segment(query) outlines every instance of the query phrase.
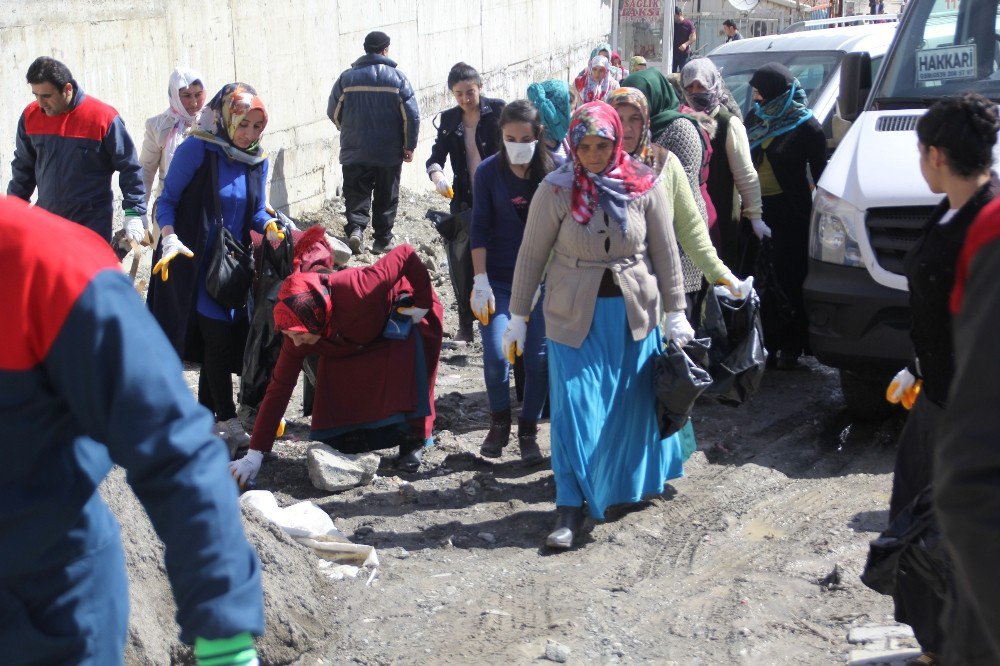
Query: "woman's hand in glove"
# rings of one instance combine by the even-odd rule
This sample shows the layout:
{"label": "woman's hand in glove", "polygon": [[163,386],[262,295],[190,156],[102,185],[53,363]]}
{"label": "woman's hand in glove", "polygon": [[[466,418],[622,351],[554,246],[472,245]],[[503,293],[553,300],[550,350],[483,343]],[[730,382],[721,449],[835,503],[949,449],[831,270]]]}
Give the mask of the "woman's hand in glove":
{"label": "woman's hand in glove", "polygon": [[486,273],[481,273],[474,276],[473,289],[470,299],[471,309],[474,315],[480,322],[484,326],[488,325],[490,317],[495,311],[495,298]]}
{"label": "woman's hand in glove", "polygon": [[752,219],[751,224],[753,232],[759,240],[763,240],[764,237],[772,237],[772,232],[769,226],[765,224],[762,219]]}
{"label": "woman's hand in glove", "polygon": [[912,408],[921,389],[922,381],[917,379],[906,367],[896,374],[887,389],[886,394],[887,401],[894,404],[901,404],[908,410]]}
{"label": "woman's hand in glove", "polygon": [[272,242],[272,243],[282,241],[284,240],[287,232],[287,229],[280,224],[278,219],[272,219],[266,223],[263,229],[267,241]]}
{"label": "woman's hand in glove", "polygon": [[131,209],[125,212],[124,226],[124,230],[126,238],[137,245],[148,245],[149,240],[147,231],[148,227],[148,217],[144,214],[139,214]]}
{"label": "woman's hand in glove", "polygon": [[159,274],[165,283],[168,279],[169,275],[168,273],[169,265],[179,254],[189,258],[194,258],[193,252],[182,243],[175,233],[170,233],[163,238],[161,248],[161,258],[154,267],[152,271],[153,275]]}
{"label": "woman's hand in glove", "polygon": [[753,277],[751,276],[741,282],[733,273],[726,273],[718,282],[726,288],[734,299],[741,300],[747,298],[752,290],[753,282]]}
{"label": "woman's hand in glove", "polygon": [[673,340],[678,346],[683,347],[694,339],[695,333],[682,310],[668,312],[666,315],[666,326],[669,340]]}
{"label": "woman's hand in glove", "polygon": [[446,179],[442,177],[435,182],[435,187],[438,193],[448,199],[452,199],[454,196],[454,192],[452,187]]}
{"label": "woman's hand in glove", "polygon": [[248,482],[256,478],[262,463],[263,455],[260,451],[249,449],[243,458],[230,462],[229,467],[230,472],[241,488],[245,486]]}
{"label": "woman's hand in glove", "polygon": [[412,318],[414,324],[418,323],[426,316],[429,311],[427,308],[411,307],[400,307],[396,309],[398,313]]}
{"label": "woman's hand in glove", "polygon": [[527,329],[527,317],[512,314],[502,337],[502,350],[509,363],[514,363],[517,356],[523,355]]}

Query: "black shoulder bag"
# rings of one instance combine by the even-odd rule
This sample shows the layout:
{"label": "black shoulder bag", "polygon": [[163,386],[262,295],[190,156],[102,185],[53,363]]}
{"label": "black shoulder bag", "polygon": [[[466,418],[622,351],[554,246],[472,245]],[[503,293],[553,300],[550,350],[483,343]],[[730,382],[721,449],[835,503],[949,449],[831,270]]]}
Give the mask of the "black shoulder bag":
{"label": "black shoulder bag", "polygon": [[215,208],[215,221],[217,232],[206,274],[206,289],[209,295],[221,305],[233,309],[241,309],[246,305],[249,292],[254,276],[254,262],[251,248],[246,246],[223,226],[219,193],[217,156],[210,152],[213,196]]}

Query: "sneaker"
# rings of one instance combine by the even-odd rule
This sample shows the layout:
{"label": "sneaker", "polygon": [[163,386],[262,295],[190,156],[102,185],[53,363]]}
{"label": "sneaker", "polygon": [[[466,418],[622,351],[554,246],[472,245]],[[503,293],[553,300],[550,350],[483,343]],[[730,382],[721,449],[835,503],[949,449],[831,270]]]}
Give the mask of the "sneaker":
{"label": "sneaker", "polygon": [[244,449],[249,448],[251,439],[244,429],[238,418],[234,417],[226,421],[216,423],[216,429],[220,432],[222,437],[229,447],[230,457],[235,458],[236,452],[240,449]]}
{"label": "sneaker", "polygon": [[373,254],[382,254],[389,251],[395,247],[394,237],[390,235],[387,239],[375,239],[373,243],[372,250]]}
{"label": "sneaker", "polygon": [[363,237],[363,230],[359,227],[355,227],[350,231],[347,242],[354,256],[360,254]]}

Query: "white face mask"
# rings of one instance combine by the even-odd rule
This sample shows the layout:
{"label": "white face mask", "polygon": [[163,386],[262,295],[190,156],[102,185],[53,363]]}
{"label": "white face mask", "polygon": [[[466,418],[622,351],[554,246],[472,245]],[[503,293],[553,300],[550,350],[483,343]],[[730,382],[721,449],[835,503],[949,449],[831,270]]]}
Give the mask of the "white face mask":
{"label": "white face mask", "polygon": [[530,163],[534,155],[538,141],[536,140],[529,143],[521,143],[504,140],[507,157],[512,165],[524,165]]}

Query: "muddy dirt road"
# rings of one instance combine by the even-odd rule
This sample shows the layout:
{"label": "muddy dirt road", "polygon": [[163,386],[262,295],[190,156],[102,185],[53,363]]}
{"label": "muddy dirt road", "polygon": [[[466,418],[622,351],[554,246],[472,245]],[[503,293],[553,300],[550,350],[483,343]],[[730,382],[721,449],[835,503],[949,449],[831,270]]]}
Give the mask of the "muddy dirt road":
{"label": "muddy dirt road", "polygon": [[[518,465],[515,445],[497,465],[476,455],[489,418],[482,378],[481,346],[446,343],[437,382],[438,436],[421,472],[401,478],[387,466],[372,485],[329,497],[311,487],[305,471],[305,441],[285,441],[262,470],[257,488],[274,490],[282,504],[310,498],[335,517],[338,527],[357,542],[378,546],[383,565],[370,586],[364,577],[337,583],[328,614],[336,638],[315,655],[328,663],[527,663],[542,657],[550,640],[569,649],[569,662],[646,662],[688,664],[844,663],[850,649],[846,635],[853,626],[891,623],[891,602],[858,582],[869,540],[884,527],[899,418],[875,426],[851,425],[844,411],[835,372],[810,361],[806,370],[769,373],[752,405],[737,410],[707,402],[697,405],[694,418],[699,448],[667,493],[635,508],[610,512],[607,522],[589,525],[584,542],[569,552],[552,554],[540,547],[552,524],[554,490],[548,466],[526,471]],[[446,310],[446,331],[454,331],[456,317],[441,244],[422,215],[440,200],[405,196],[396,234],[428,254]],[[308,424],[294,407],[289,410],[291,438],[308,439]],[[338,233],[334,204],[318,217]],[[819,583],[838,567],[841,582],[823,587]],[[545,423],[540,439],[547,456],[548,428]]]}

